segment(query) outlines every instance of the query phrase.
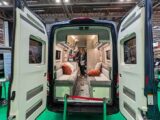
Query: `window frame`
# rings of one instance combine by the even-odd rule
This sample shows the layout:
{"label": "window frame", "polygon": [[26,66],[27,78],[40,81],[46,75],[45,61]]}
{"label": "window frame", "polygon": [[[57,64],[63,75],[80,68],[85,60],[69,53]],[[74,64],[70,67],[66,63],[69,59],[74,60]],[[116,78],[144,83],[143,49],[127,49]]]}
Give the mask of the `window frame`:
{"label": "window frame", "polygon": [[[30,35],[29,38],[29,44],[28,57],[28,64],[34,64],[32,65],[36,64],[35,65],[45,64],[46,63],[45,59],[46,53],[46,42],[39,37],[38,36]],[[30,54],[29,56],[30,52],[29,54],[30,46],[30,42],[31,40],[34,41],[41,43],[42,45],[41,59],[41,62],[37,63],[30,63],[29,58],[30,60]]]}
{"label": "window frame", "polygon": [[[121,57],[121,62],[122,62],[126,65],[136,65],[137,63],[137,39],[135,31],[134,33],[132,33],[126,36],[122,39],[120,40],[121,48],[121,55],[120,53]],[[135,45],[136,49],[135,47],[136,57],[136,63],[126,63],[125,60],[125,50],[124,46],[125,42],[130,41],[128,40],[133,40],[131,39],[135,39]]]}

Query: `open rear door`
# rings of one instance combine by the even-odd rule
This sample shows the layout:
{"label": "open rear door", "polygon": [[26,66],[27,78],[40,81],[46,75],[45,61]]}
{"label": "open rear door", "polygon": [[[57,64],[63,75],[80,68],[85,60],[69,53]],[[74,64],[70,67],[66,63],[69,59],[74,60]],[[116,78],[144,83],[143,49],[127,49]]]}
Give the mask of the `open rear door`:
{"label": "open rear door", "polygon": [[9,104],[8,117],[9,119],[24,120],[33,120],[46,108],[47,84],[47,62],[48,55],[47,51],[48,47],[48,40],[47,35],[44,24],[26,7],[22,0],[15,0],[16,1],[15,14],[15,26],[14,31],[15,29],[14,38],[13,49],[12,70],[12,77],[11,75],[12,80],[10,88],[10,93]]}
{"label": "open rear door", "polygon": [[155,85],[154,87],[153,66],[153,50],[152,25],[152,5],[151,0],[141,0],[135,7],[126,17],[122,22],[120,27],[118,39],[118,52],[119,70],[119,74],[120,82],[119,80],[120,106],[120,110],[123,115],[128,119],[126,120],[143,120],[143,118],[148,117],[149,119],[156,120],[160,119],[158,114],[159,114],[157,110],[156,92],[153,90],[157,87]]}

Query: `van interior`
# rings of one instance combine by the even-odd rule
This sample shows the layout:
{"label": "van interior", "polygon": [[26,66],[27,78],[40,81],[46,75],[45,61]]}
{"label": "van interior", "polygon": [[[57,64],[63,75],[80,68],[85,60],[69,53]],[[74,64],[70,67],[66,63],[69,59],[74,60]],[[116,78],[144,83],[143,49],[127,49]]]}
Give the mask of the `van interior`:
{"label": "van interior", "polygon": [[[65,94],[73,96],[79,96],[93,98],[107,98],[109,104],[112,100],[111,95],[112,91],[111,90],[112,79],[111,81],[112,63],[112,39],[110,29],[106,27],[94,26],[86,26],[84,27],[78,26],[76,27],[65,27],[57,29],[55,33],[54,42],[53,55],[54,63],[53,78],[55,82],[54,87],[54,99],[57,101],[63,101]],[[85,57],[86,63],[84,69],[85,73],[83,77],[80,69],[81,69],[80,54],[79,54],[81,49],[83,49],[85,53],[86,57],[86,59]],[[87,101],[75,99],[70,99],[67,101],[72,102],[99,102],[97,101],[93,101],[91,100]],[[66,73],[65,69],[66,70],[69,70],[65,67],[68,66],[71,68],[71,73]]]}
{"label": "van interior", "polygon": [[[116,33],[112,34],[114,30],[109,26],[102,26],[108,23],[107,22],[102,21],[96,25],[92,20],[86,22],[80,20],[75,23],[71,20],[69,24],[60,23],[60,27],[56,28],[56,23],[54,27],[55,31],[51,31],[51,37],[49,41],[52,41],[52,46],[48,43],[48,38],[46,30],[44,26],[39,19],[35,16],[26,8],[23,11],[17,8],[17,18],[15,22],[19,22],[15,27],[16,32],[19,33],[14,35],[13,45],[11,49],[1,48],[2,56],[0,52],[0,74],[3,79],[10,80],[9,94],[7,99],[9,98],[8,111],[9,115],[14,115],[16,110],[17,111],[21,112],[15,116],[21,120],[26,118],[34,119],[46,108],[47,88],[46,84],[47,82],[47,71],[50,76],[50,71],[46,69],[53,68],[52,73],[52,80],[49,84],[49,95],[47,100],[49,101],[52,96],[54,98],[54,102],[63,103],[65,95],[78,96],[92,98],[107,98],[107,113],[112,114],[120,110],[127,119],[138,119],[139,116],[147,115],[149,110],[151,115],[148,115],[152,119],[157,111],[155,112],[157,105],[158,98],[157,95],[157,85],[160,79],[160,59],[159,50],[160,46],[159,41],[160,26],[154,26],[153,31],[153,47],[154,52],[150,52],[152,49],[145,46],[147,41],[145,41],[144,36],[148,39],[147,33],[144,33],[144,18],[144,13],[145,6],[137,5],[123,21],[119,31],[118,42],[113,40],[117,39]],[[93,112],[99,113],[102,112],[102,101],[74,99],[69,98],[68,103],[88,103],[86,104],[76,104],[68,106],[68,111]],[[153,61],[147,59],[154,59],[154,71],[155,79],[148,79],[149,83],[155,83],[152,85],[150,84],[146,85],[147,79],[153,71],[152,67],[144,65],[144,63],[152,64]],[[51,111],[62,112],[63,110],[63,104],[57,104],[55,105],[47,104]],[[147,51],[146,48],[149,49],[149,53],[155,55],[149,58],[149,55],[143,54]],[[118,91],[119,88],[119,94],[115,97],[116,90]],[[77,110],[77,108],[82,105],[84,106]],[[48,46],[51,51],[53,52],[48,52]],[[50,61],[50,57],[52,57],[52,64]],[[118,64],[117,57],[121,64]],[[8,53],[12,50],[12,55]],[[121,79],[118,84],[117,79]],[[33,111],[37,106],[37,111]],[[152,43],[148,45],[152,47]],[[145,51],[141,48],[145,47]],[[155,88],[154,92],[151,88]],[[118,67],[121,68],[118,72]],[[113,103],[113,106],[108,106]],[[145,68],[149,69],[147,72]],[[140,29],[134,29],[135,27]],[[125,78],[131,78],[129,80]],[[116,71],[115,68],[115,63],[116,65]],[[123,84],[122,80],[125,81]],[[52,94],[50,98],[50,93]]]}

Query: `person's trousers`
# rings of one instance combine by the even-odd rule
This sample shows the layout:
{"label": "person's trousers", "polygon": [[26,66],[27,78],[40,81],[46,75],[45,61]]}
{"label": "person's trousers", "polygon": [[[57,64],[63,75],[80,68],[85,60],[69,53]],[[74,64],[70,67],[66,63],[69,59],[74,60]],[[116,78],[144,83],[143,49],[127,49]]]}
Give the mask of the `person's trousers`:
{"label": "person's trousers", "polygon": [[81,75],[85,75],[85,64],[84,66],[80,66],[80,69]]}

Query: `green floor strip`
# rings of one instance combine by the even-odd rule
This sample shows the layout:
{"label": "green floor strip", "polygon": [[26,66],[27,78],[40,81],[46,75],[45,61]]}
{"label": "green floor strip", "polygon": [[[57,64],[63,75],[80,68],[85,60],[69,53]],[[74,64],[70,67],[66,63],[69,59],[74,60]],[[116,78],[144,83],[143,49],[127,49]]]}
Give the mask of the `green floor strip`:
{"label": "green floor strip", "polygon": [[63,116],[63,120],[67,120],[67,95],[65,95],[64,98],[64,105]]}
{"label": "green floor strip", "polygon": [[106,103],[106,99],[104,97],[103,104],[103,120],[106,120],[107,118],[107,108]]}

